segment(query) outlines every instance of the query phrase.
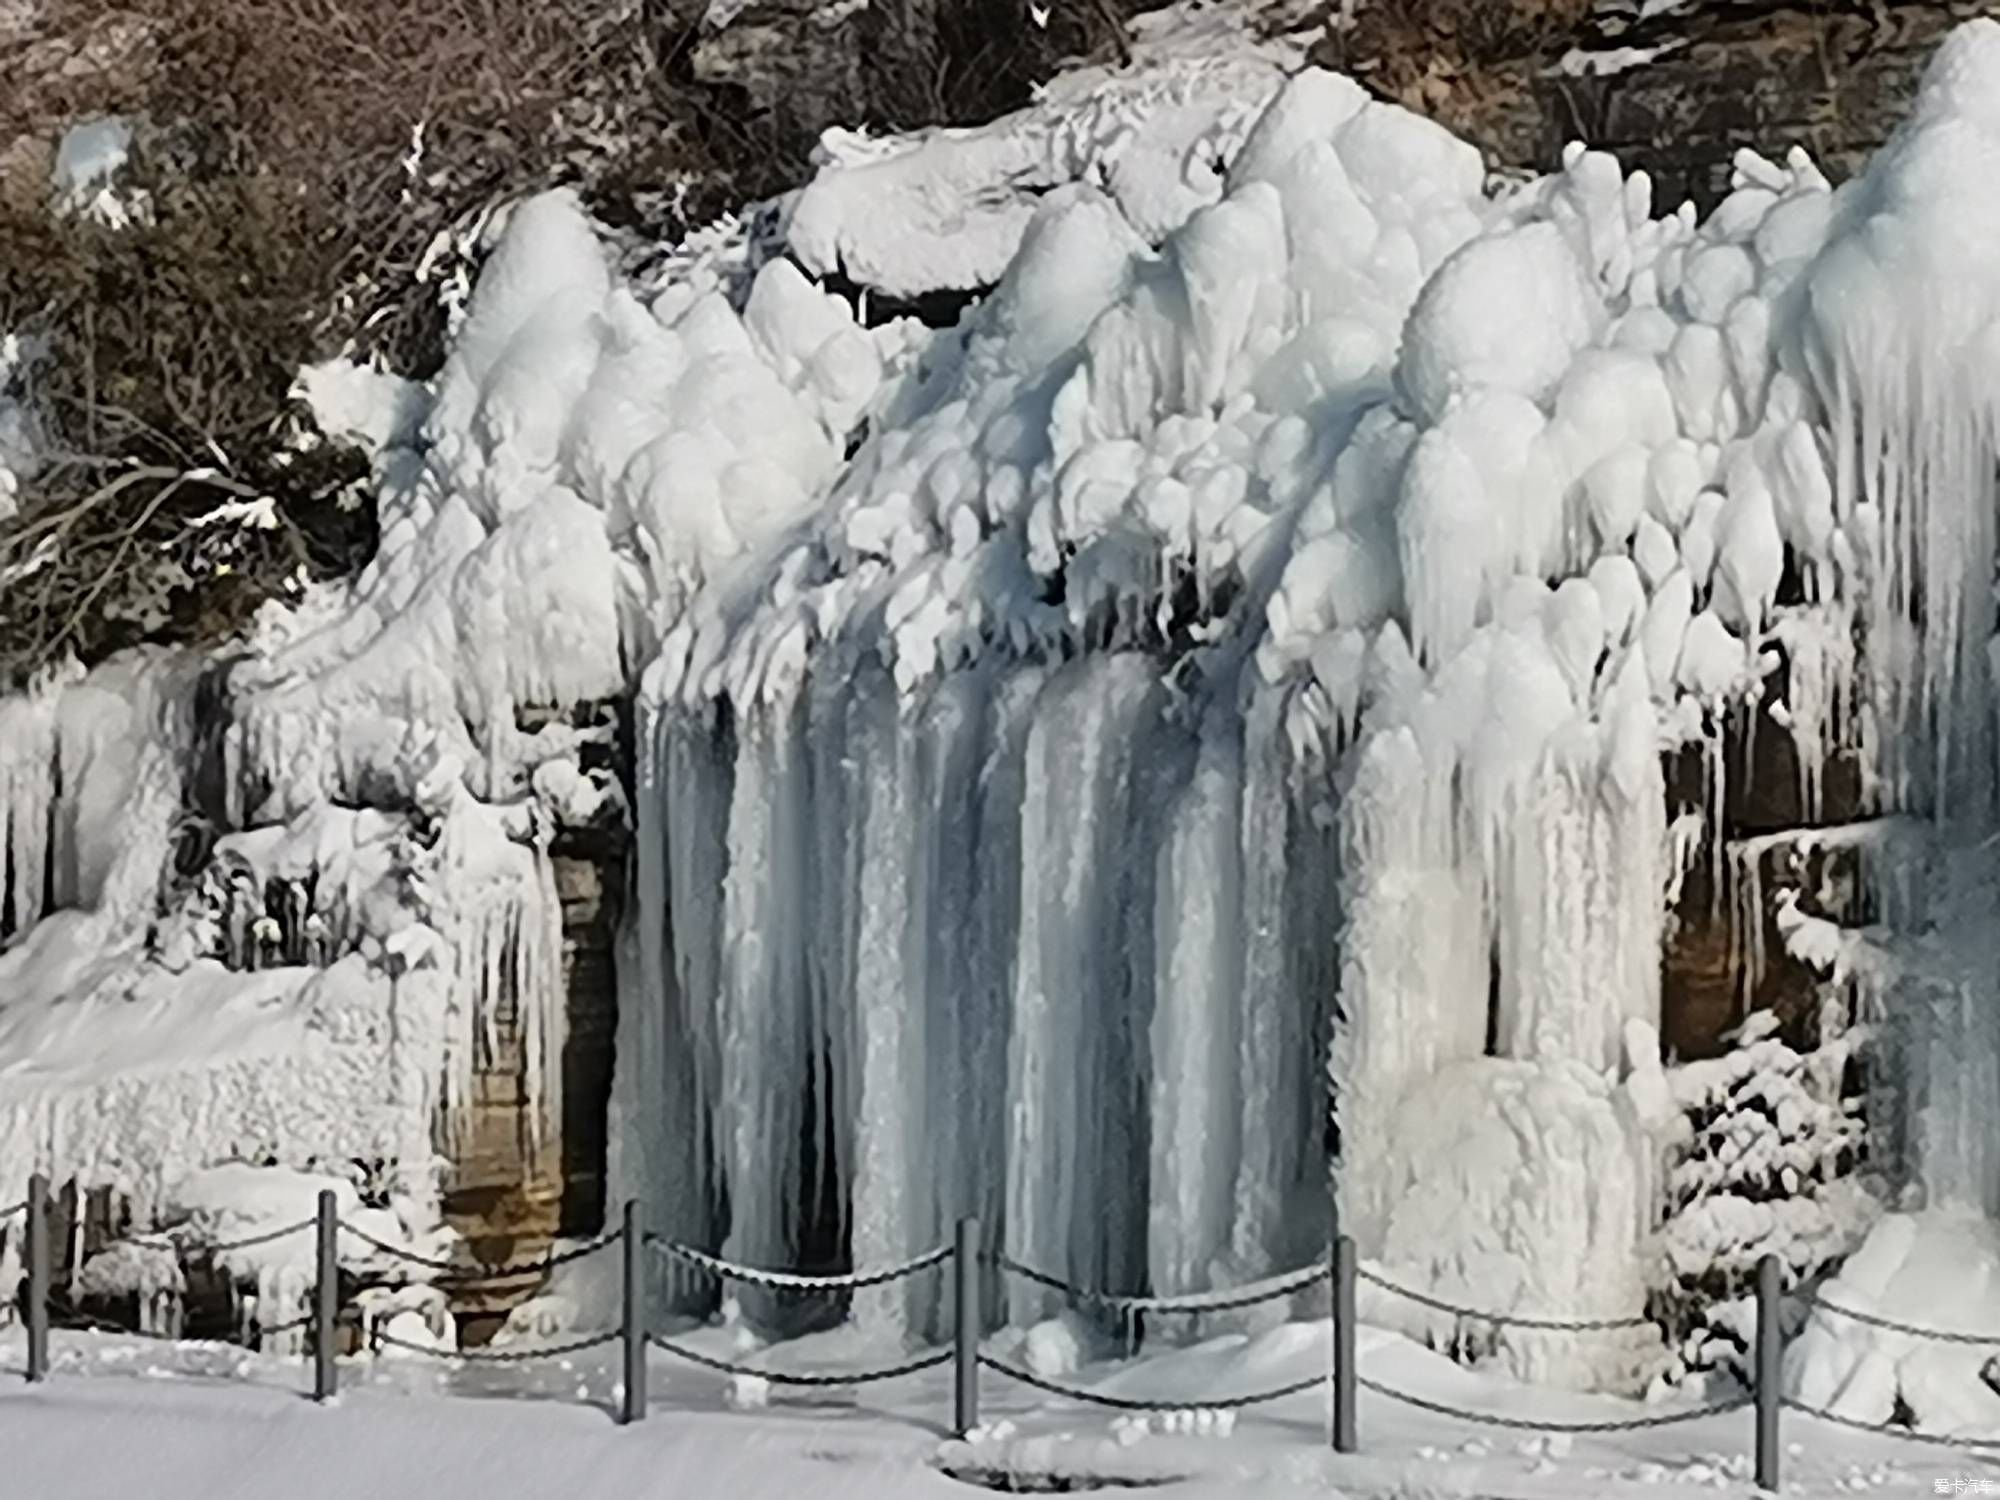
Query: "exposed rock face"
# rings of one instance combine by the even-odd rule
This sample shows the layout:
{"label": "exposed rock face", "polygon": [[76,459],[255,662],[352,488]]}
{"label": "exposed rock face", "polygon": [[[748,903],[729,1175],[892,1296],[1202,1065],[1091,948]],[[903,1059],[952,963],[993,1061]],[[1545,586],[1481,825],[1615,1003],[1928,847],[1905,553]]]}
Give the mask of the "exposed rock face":
{"label": "exposed rock face", "polygon": [[1132,0],[1084,0],[1050,7],[1038,22],[1025,0],[674,0],[675,19],[691,40],[674,66],[685,69],[687,82],[713,95],[706,116],[710,132],[734,144],[771,153],[774,168],[803,161],[821,132],[832,126],[909,130],[931,125],[982,122],[1028,102],[1031,90],[1065,57],[1118,55],[1123,18],[1152,6]]}
{"label": "exposed rock face", "polygon": [[1654,174],[1656,210],[1690,198],[1706,208],[1727,189],[1732,153],[1746,143],[1773,157],[1801,144],[1836,181],[1850,173],[1892,130],[1934,45],[1957,22],[1993,9],[1970,0],[1865,0],[1816,5],[1773,0],[1687,0],[1641,20],[1638,0],[1359,0],[1351,27],[1331,26],[1317,56],[1478,142],[1496,165],[1532,169],[1551,163],[1570,139],[1608,148]]}
{"label": "exposed rock face", "polygon": [[66,125],[98,112],[134,88],[154,67],[154,28],[139,11],[105,10],[80,29],[70,29],[45,6],[30,0],[0,0],[0,77],[7,81],[0,93],[0,211],[29,212],[47,195],[57,144]]}
{"label": "exposed rock face", "polygon": [[1688,197],[1709,204],[1727,190],[1730,158],[1735,144],[1752,143],[1771,156],[1793,144],[1804,146],[1836,182],[1851,174],[1894,128],[1914,90],[1920,70],[1945,32],[1960,21],[1993,9],[1966,0],[1807,6],[1779,4],[1707,2],[1633,30],[1624,45],[1672,47],[1649,65],[1603,79],[1550,81],[1551,92],[1575,98],[1585,136],[1651,168],[1664,206]]}
{"label": "exposed rock face", "polygon": [[[556,1236],[594,1236],[607,1222],[605,1195],[607,1124],[617,1012],[615,944],[623,907],[628,831],[614,816],[589,827],[559,829],[550,851],[563,917],[563,968],[567,998],[566,1039],[562,1060],[562,1112],[559,1131],[552,1139],[532,1141],[524,1131],[518,1018],[503,1014],[495,1056],[477,1075],[471,1148],[455,1156],[445,1196],[445,1212],[482,1263],[517,1263],[542,1256]],[[502,1313],[536,1288],[526,1281],[463,1289],[454,1295],[455,1311],[474,1317]],[[596,705],[587,711],[609,734],[595,762],[615,769],[629,787],[629,758],[618,705]],[[546,714],[523,714],[523,729],[539,728]]]}

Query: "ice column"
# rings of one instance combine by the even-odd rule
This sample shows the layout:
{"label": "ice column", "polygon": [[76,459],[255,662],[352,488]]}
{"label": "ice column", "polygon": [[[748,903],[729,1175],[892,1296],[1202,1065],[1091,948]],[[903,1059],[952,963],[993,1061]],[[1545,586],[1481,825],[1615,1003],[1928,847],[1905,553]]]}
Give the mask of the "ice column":
{"label": "ice column", "polygon": [[1237,716],[1217,712],[1205,726],[1191,773],[1169,806],[1158,858],[1155,1005],[1152,1033],[1152,1173],[1148,1239],[1151,1285],[1157,1293],[1201,1290],[1230,1244],[1242,1125],[1237,1086],[1238,1010],[1243,992],[1241,727]]}
{"label": "ice column", "polygon": [[[1150,947],[1143,981],[1134,960],[1135,881],[1142,863],[1124,841],[1136,824],[1135,779],[1158,710],[1156,669],[1141,656],[1117,655],[1074,662],[1055,677],[1039,701],[1026,749],[1020,866],[1021,912],[1008,1069],[1006,1230],[1011,1253],[1047,1272],[1089,1286],[1131,1286],[1142,1269],[1146,1196],[1139,1165],[1147,1159],[1140,1063],[1150,1002]],[[1010,1289],[1010,1310],[1017,1319],[1031,1319],[1051,1306],[1046,1294],[1020,1285]]]}

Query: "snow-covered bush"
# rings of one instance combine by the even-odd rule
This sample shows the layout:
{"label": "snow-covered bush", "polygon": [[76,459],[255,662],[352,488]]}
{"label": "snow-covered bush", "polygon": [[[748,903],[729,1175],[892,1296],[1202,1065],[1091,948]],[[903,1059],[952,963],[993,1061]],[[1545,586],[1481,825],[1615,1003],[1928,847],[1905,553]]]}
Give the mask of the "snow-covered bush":
{"label": "snow-covered bush", "polygon": [[1799,1051],[1779,1035],[1781,1019],[1774,1011],[1755,1012],[1739,1030],[1730,1052],[1668,1070],[1669,1084],[1684,1121],[1667,1170],[1659,1304],[1671,1333],[1682,1337],[1680,1370],[1735,1367],[1750,1346],[1757,1264],[1767,1252],[1781,1257],[1790,1285],[1815,1277],[1858,1245],[1881,1208],[1877,1188],[1866,1172],[1866,1130],[1854,1083],[1856,1053],[1868,1040],[1867,1028],[1848,1024],[1843,1001],[1831,997],[1821,1006],[1814,1043]]}

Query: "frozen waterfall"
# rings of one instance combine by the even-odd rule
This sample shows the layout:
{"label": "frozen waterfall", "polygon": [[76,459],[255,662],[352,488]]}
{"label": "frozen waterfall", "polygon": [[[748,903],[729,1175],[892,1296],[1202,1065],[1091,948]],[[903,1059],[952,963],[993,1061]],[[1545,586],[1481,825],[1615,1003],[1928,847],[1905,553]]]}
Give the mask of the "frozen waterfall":
{"label": "frozen waterfall", "polygon": [[[1296,1263],[1326,1243],[1328,1206],[1321,1065],[1333,990],[1326,981],[1338,917],[1326,820],[1294,808],[1266,714],[1212,710],[1198,727],[1175,714],[1158,664],[1123,651],[1052,666],[973,669],[904,704],[879,668],[815,674],[798,700],[713,720],[670,706],[653,715],[646,765],[671,786],[641,832],[662,931],[646,934],[670,996],[646,1045],[650,1103],[636,1121],[653,1182],[674,1185],[662,1221],[753,1263],[878,1265],[948,1241],[957,1216],[975,1213],[1023,1261],[1083,1285],[1186,1292]],[[927,1322],[942,1288],[923,1284],[864,1295],[857,1316]],[[1007,1311],[1028,1321],[1054,1306],[1046,1292],[1014,1287]],[[812,1220],[809,1207],[830,1200],[837,1216]],[[650,868],[663,837],[671,870]]]}

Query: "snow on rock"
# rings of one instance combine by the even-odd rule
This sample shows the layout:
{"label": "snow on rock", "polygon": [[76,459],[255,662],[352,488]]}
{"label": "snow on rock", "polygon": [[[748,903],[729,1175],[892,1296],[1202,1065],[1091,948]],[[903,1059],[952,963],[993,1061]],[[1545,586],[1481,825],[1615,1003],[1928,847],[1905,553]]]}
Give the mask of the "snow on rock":
{"label": "snow on rock", "polygon": [[186,1292],[186,1284],[176,1246],[170,1242],[155,1244],[124,1240],[92,1256],[83,1264],[76,1281],[76,1294],[85,1298],[139,1297],[145,1303],[162,1296],[177,1298]]}
{"label": "snow on rock", "polygon": [[[115,660],[82,680],[52,684],[0,710],[35,732],[10,739],[12,911],[26,920],[0,958],[0,1176],[16,1181],[35,1169],[127,1192],[142,1223],[151,1221],[167,1189],[189,1172],[254,1152],[291,1164],[376,1160],[423,1175],[436,1129],[456,1130],[499,1006],[520,1014],[531,1131],[558,1117],[562,1026],[559,907],[533,811],[477,805],[444,767],[427,806],[403,815],[316,805],[291,822],[224,835],[199,877],[156,905],[181,808],[188,714],[185,668],[146,657]],[[59,909],[41,914],[40,890],[53,889]]]}
{"label": "snow on rock", "polygon": [[[570,196],[555,192],[518,204],[506,218],[422,427],[423,457],[389,468],[381,494],[382,546],[362,575],[266,622],[254,656],[233,673],[232,791],[238,816],[283,817],[322,797],[413,795],[413,749],[434,740],[463,764],[472,791],[494,801],[520,793],[550,748],[515,732],[516,708],[574,703],[616,694],[708,575],[758,547],[804,513],[838,461],[837,443],[877,378],[872,347],[838,302],[801,285],[789,264],[767,265],[751,298],[778,297],[796,316],[758,322],[764,348],[721,296],[661,296],[650,309],[612,279],[592,228]],[[322,369],[308,379],[336,428],[406,435],[408,414]]]}
{"label": "snow on rock", "polygon": [[[18,512],[20,488],[38,471],[44,439],[32,396],[31,379],[40,349],[34,341],[13,333],[0,333],[0,522],[8,521]],[[0,572],[0,587],[11,580],[14,569],[29,565],[18,561]]]}
{"label": "snow on rock", "polygon": [[320,430],[330,437],[356,442],[371,454],[411,447],[417,439],[429,406],[429,394],[423,385],[336,357],[301,369],[292,394],[307,403]]}
{"label": "snow on rock", "polygon": [[411,1340],[411,1330],[421,1327],[421,1346],[446,1351],[456,1351],[456,1325],[450,1313],[448,1294],[441,1288],[424,1285],[401,1287],[368,1287],[357,1293],[355,1300],[359,1314],[362,1346],[369,1349],[383,1348],[384,1353],[392,1355],[407,1352],[379,1345],[377,1335],[384,1332],[395,1338]]}
{"label": "snow on rock", "polygon": [[1035,1324],[1025,1330],[1021,1346],[1021,1356],[1025,1365],[1031,1372],[1050,1380],[1073,1375],[1087,1362],[1092,1340],[1089,1333],[1072,1314]]}
{"label": "snow on rock", "polygon": [[1917,1431],[1936,1434],[1987,1437],[2000,1427],[2000,1397],[1983,1378],[1992,1347],[1927,1339],[1842,1317],[1834,1308],[1845,1308],[1907,1327],[2000,1339],[2000,1231],[1991,1219],[1956,1208],[1885,1216],[1835,1276],[1821,1285],[1808,1324],[1786,1350],[1785,1394],[1853,1422],[1887,1424],[1902,1410]]}
{"label": "snow on rock", "polygon": [[[297,608],[271,606],[228,666],[143,651],[82,674],[63,668],[0,705],[0,965],[0,1179],[38,1169],[124,1190],[144,1223],[169,1184],[191,1171],[253,1153],[293,1167],[364,1160],[411,1184],[434,1178],[435,1152],[465,1145],[475,1069],[496,1066],[503,1013],[518,1034],[524,1138],[545,1140],[559,1120],[564,1024],[561,912],[547,850],[556,818],[617,816],[622,805],[577,765],[589,731],[517,728],[517,714],[618,694],[700,587],[801,518],[838,467],[842,444],[884,375],[875,340],[788,264],[766,266],[744,308],[673,285],[647,305],[613,279],[594,228],[564,193],[517,203],[494,226],[493,251],[444,370],[429,392],[335,360],[300,374],[322,430],[374,452],[382,544],[358,578],[309,591]],[[187,812],[221,824],[192,876],[171,869]]]}
{"label": "snow on rock", "polygon": [[107,116],[72,124],[59,142],[52,171],[52,184],[59,210],[89,218],[116,230],[147,221],[151,211],[149,195],[140,189],[119,189],[117,179],[128,163],[134,139],[133,122],[121,117]]}
{"label": "snow on rock", "polygon": [[1129,63],[1117,69],[1076,68],[1057,75],[1030,106],[991,125],[882,138],[838,129],[825,132],[817,175],[788,205],[785,239],[804,267],[818,276],[838,272],[865,286],[899,298],[939,289],[972,290],[996,283],[1013,259],[1042,194],[1065,183],[1088,182],[1105,190],[1140,236],[1154,242],[1222,193],[1224,165],[1304,49],[1292,39],[1259,37],[1251,14],[1237,7],[1176,4],[1133,21]]}
{"label": "snow on rock", "polygon": [[1433,423],[1443,418],[1453,399],[1481,386],[1538,400],[1550,395],[1580,351],[1592,342],[1605,316],[1567,239],[1556,225],[1543,221],[1481,237],[1457,253],[1430,279],[1410,316],[1398,369],[1400,384],[1418,414]]}

